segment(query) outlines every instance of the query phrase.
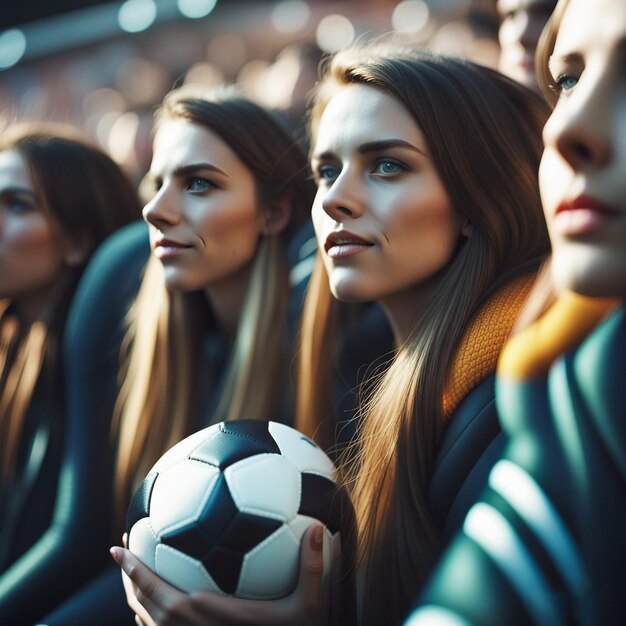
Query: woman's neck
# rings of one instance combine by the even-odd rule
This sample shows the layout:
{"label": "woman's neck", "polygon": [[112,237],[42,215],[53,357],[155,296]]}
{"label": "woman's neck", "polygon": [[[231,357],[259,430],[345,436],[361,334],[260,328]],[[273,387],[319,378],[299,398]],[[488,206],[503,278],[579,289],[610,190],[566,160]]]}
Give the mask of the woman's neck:
{"label": "woman's neck", "polygon": [[407,340],[414,330],[416,321],[428,302],[436,285],[435,281],[412,286],[400,292],[396,292],[378,300],[385,313],[391,327],[396,348],[402,346]]}
{"label": "woman's neck", "polygon": [[204,290],[216,319],[219,330],[231,339],[236,335],[239,322],[248,289],[252,265],[248,265],[233,275],[229,276],[221,281],[207,286]]}
{"label": "woman's neck", "polygon": [[22,323],[28,325],[44,320],[49,310],[51,302],[55,297],[56,288],[39,292],[23,298],[13,301],[14,309]]}

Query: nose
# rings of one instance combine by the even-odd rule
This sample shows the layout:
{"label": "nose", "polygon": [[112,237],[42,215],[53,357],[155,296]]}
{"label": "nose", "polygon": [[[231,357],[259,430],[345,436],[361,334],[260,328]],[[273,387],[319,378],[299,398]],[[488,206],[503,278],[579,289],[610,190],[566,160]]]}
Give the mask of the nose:
{"label": "nose", "polygon": [[355,175],[344,169],[326,191],[322,198],[322,208],[330,217],[337,221],[340,221],[346,218],[358,218],[363,212],[363,202],[362,191]]}
{"label": "nose", "polygon": [[573,169],[578,170],[591,167],[599,167],[607,163],[611,157],[612,150],[610,97],[601,81],[586,80],[581,76],[573,91],[559,102],[544,128],[543,135],[545,145],[554,149],[564,158]]}
{"label": "nose", "polygon": [[519,12],[515,17],[516,40],[521,44],[524,49],[534,49],[536,44],[536,37],[533,42],[533,27],[531,18],[527,12]]}
{"label": "nose", "polygon": [[160,228],[163,226],[169,226],[178,224],[181,219],[180,210],[178,206],[172,190],[164,184],[154,196],[144,207],[142,213],[144,220],[155,227]]}

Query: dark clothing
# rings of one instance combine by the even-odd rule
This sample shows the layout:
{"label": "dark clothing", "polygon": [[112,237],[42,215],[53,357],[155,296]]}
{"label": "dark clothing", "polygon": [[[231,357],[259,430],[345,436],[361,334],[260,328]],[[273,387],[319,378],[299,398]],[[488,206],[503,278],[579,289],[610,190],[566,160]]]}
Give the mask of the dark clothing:
{"label": "dark clothing", "polygon": [[[76,367],[65,367],[66,401],[65,435],[62,443],[55,444],[57,452],[41,472],[48,484],[46,488],[51,499],[41,508],[24,510],[24,527],[48,519],[47,508],[53,509],[50,527],[37,543],[2,578],[0,584],[0,624],[30,626],[81,586],[108,563],[108,549],[111,539],[111,472],[110,419],[117,391],[117,375],[119,367],[119,349],[123,335],[122,321],[139,283],[142,268],[149,252],[145,224],[137,222],[114,234],[116,253],[111,255],[106,243],[95,253],[86,270],[74,298],[66,326],[63,356],[64,363],[71,361]],[[56,492],[50,485],[55,467],[59,467],[59,480]],[[99,293],[98,299],[91,296],[95,292]]]}
{"label": "dark clothing", "polygon": [[626,312],[622,306],[594,329],[583,341],[553,361],[548,373],[516,379],[499,376],[497,386],[498,410],[510,443],[489,476],[489,484],[464,521],[463,530],[455,538],[420,599],[419,607],[406,623],[415,626],[432,623],[432,610],[441,610],[477,626],[489,626],[493,624],[553,626],[575,624],[586,626],[626,624],[624,597],[626,546]]}
{"label": "dark clothing", "polygon": [[[82,288],[84,302],[82,314],[77,315],[75,340],[67,349],[79,351],[72,361],[72,369],[77,369],[73,382],[81,386],[75,406],[75,416],[93,414],[93,394],[97,394],[100,409],[90,428],[104,438],[99,448],[89,444],[81,453],[81,463],[86,463],[89,454],[102,457],[98,466],[89,468],[91,486],[84,479],[80,481],[81,494],[72,493],[72,501],[97,502],[98,520],[93,519],[99,539],[91,544],[87,557],[95,562],[89,576],[83,576],[81,589],[47,616],[42,623],[52,626],[121,626],[134,624],[133,616],[126,603],[119,568],[110,559],[104,540],[118,544],[121,537],[111,537],[112,501],[111,491],[112,449],[109,443],[110,416],[118,388],[119,351],[124,331],[123,318],[139,286],[142,267],[149,255],[145,225],[136,225],[104,245],[95,260],[97,264]],[[288,262],[290,270],[290,290],[287,308],[287,333],[293,343],[297,334],[300,312],[316,249],[311,225],[308,221],[293,238],[288,249]],[[209,327],[196,371],[199,380],[211,380],[211,394],[200,399],[198,412],[194,417],[194,428],[199,429],[208,425],[216,407],[230,350],[230,346],[215,328]],[[292,420],[291,410],[286,405],[272,419],[288,423]],[[368,325],[373,340],[378,324],[376,316]],[[294,382],[288,369],[285,380],[285,390],[292,388]],[[85,348],[76,345],[82,332],[90,335],[85,341]],[[92,321],[88,312],[92,307],[99,310]],[[358,358],[366,359],[361,345]],[[207,394],[206,386],[200,386],[200,394]],[[121,277],[128,274],[127,282],[120,284]],[[381,321],[384,325],[380,332],[386,333],[386,322]],[[82,433],[88,440],[94,435]],[[93,498],[95,488],[99,495]]]}
{"label": "dark clothing", "polygon": [[493,374],[480,383],[468,393],[450,419],[438,452],[427,496],[430,511],[445,543],[458,531],[467,512],[477,500],[486,483],[489,472],[504,448],[505,437],[501,430],[495,405],[494,378]]}

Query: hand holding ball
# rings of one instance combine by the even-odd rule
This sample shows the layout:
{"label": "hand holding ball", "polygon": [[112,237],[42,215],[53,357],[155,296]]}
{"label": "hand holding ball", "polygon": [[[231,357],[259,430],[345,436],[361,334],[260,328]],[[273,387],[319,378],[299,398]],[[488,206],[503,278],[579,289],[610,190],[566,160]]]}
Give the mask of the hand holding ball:
{"label": "hand holding ball", "polygon": [[248,599],[275,599],[289,594],[297,583],[301,537],[311,524],[321,522],[325,528],[324,557],[325,571],[330,569],[331,555],[338,552],[341,511],[348,503],[339,497],[334,479],[334,464],[317,445],[299,432],[283,424],[250,420],[219,423],[192,435],[169,450],[154,466],[136,493],[129,508],[127,522],[129,550],[166,581],[186,592],[206,590]]}

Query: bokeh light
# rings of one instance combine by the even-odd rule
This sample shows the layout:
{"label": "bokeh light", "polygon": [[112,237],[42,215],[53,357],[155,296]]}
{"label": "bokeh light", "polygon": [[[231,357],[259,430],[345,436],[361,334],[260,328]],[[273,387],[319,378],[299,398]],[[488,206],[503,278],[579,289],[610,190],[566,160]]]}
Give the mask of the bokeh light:
{"label": "bokeh light", "polygon": [[214,9],[217,3],[217,0],[178,0],[177,5],[181,14],[186,17],[192,19],[197,19],[205,17]]}
{"label": "bokeh light", "polygon": [[284,0],[281,2],[277,3],[272,12],[271,18],[274,26],[279,32],[287,34],[296,33],[302,30],[307,24],[310,18],[311,12],[307,3],[302,0]]}
{"label": "bokeh light", "polygon": [[355,34],[355,30],[351,21],[345,16],[338,14],[330,14],[322,19],[319,23],[316,32],[316,42],[322,51],[332,53],[348,45],[353,41]]}
{"label": "bokeh light", "polygon": [[125,31],[131,33],[141,32],[147,29],[152,25],[156,18],[157,12],[157,8],[154,0],[126,0],[119,9],[118,20],[121,29]]}
{"label": "bokeh light", "polygon": [[199,84],[207,86],[214,86],[224,82],[224,78],[223,74],[219,68],[213,64],[205,62],[199,62],[192,65],[185,74],[184,84]]}
{"label": "bokeh light", "polygon": [[414,33],[418,32],[424,28],[428,22],[429,18],[429,9],[427,4],[422,0],[403,0],[396,5],[392,14],[392,26],[395,31],[403,33]]}
{"label": "bokeh light", "polygon": [[6,69],[15,65],[22,57],[26,50],[26,38],[23,32],[18,29],[10,29],[0,34],[0,69]]}

